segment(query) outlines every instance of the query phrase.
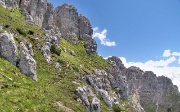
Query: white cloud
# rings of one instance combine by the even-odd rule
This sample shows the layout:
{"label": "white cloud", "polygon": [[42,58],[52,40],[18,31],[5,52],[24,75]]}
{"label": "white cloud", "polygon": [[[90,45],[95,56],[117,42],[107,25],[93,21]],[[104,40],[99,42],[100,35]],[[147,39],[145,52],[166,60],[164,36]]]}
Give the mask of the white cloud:
{"label": "white cloud", "polygon": [[180,52],[173,52],[172,55],[175,56],[180,56]]}
{"label": "white cloud", "polygon": [[106,36],[107,34],[107,30],[105,28],[103,31],[99,32],[99,28],[98,27],[94,27],[96,28],[93,28],[93,38],[97,38],[96,37],[100,40],[102,45],[109,46],[116,46],[116,43],[113,41],[111,41],[105,37],[108,37]]}
{"label": "white cloud", "polygon": [[171,56],[170,49],[166,50],[165,50],[163,54],[163,57],[167,57]]}
{"label": "white cloud", "polygon": [[180,67],[170,66],[170,64],[174,63],[176,61],[180,61],[180,58],[179,60],[175,60],[177,59],[173,56],[165,60],[163,60],[155,61],[151,60],[144,63],[140,62],[128,62],[125,57],[120,57],[120,58],[125,66],[125,67],[129,68],[127,67],[134,66],[139,67],[141,69],[145,71],[153,71],[157,76],[161,76],[163,75],[170,78],[171,79],[172,79],[173,84],[177,85],[180,91]]}
{"label": "white cloud", "polygon": [[180,64],[180,58],[179,56],[178,64]]}

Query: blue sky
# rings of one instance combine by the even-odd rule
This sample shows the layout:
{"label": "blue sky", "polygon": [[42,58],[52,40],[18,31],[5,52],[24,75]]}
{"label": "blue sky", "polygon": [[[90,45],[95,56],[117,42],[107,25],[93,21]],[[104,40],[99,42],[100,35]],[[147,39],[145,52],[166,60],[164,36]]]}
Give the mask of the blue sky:
{"label": "blue sky", "polygon": [[137,66],[144,70],[150,70],[154,71],[158,75],[164,75],[172,79],[174,83],[180,87],[180,24],[180,0],[88,0],[47,0],[52,3],[53,3],[55,7],[64,3],[72,4],[76,7],[79,13],[84,15],[90,20],[91,24],[94,29],[94,33],[93,38],[97,41],[98,45],[98,54],[104,56],[102,57],[115,56],[120,57],[124,63],[126,67],[133,66],[131,65]]}

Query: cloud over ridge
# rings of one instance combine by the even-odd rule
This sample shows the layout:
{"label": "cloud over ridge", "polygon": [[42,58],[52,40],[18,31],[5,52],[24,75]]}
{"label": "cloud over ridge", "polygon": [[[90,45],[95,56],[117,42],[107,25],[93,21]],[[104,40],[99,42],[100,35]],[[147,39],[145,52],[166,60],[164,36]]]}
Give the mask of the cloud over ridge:
{"label": "cloud over ridge", "polygon": [[96,28],[93,28],[93,38],[98,38],[101,42],[102,45],[109,46],[116,46],[116,43],[113,41],[109,41],[111,40],[107,39],[107,30],[105,29],[100,32],[98,27],[94,27]]}

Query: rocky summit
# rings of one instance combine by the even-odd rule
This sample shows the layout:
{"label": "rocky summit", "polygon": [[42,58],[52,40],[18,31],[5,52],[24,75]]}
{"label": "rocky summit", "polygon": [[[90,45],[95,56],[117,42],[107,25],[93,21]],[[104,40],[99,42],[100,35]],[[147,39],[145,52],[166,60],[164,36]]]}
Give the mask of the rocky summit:
{"label": "rocky summit", "polygon": [[126,68],[122,62],[118,57],[114,56],[105,59],[97,54],[97,46],[96,41],[92,38],[93,32],[91,24],[87,17],[81,14],[78,14],[78,10],[72,5],[66,3],[54,8],[52,4],[47,2],[47,0],[0,0],[0,77],[0,112],[12,111],[53,112],[134,112],[180,112],[180,94],[176,85],[173,85],[172,80],[164,76],[157,76],[151,71],[144,71],[139,68],[134,66]]}

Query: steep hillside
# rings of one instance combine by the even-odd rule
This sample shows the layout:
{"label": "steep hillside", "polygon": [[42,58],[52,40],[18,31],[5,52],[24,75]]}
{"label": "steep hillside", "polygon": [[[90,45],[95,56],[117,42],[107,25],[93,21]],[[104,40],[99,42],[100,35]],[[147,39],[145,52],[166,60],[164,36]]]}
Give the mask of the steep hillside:
{"label": "steep hillside", "polygon": [[85,16],[79,15],[76,8],[72,5],[64,4],[58,7],[53,10],[53,6],[45,0],[30,1],[22,0],[0,0],[0,26],[0,77],[0,111],[5,112],[9,111],[11,112],[16,111],[25,112],[23,111],[38,112],[51,112],[55,111],[62,112],[112,112],[165,112],[180,112],[180,95],[176,86],[172,84],[172,81],[166,77],[157,77],[153,72],[147,71],[145,72],[136,67],[125,68],[122,62],[119,58],[113,56],[106,60],[102,57],[97,55],[97,44],[92,38],[92,28],[89,20]]}

